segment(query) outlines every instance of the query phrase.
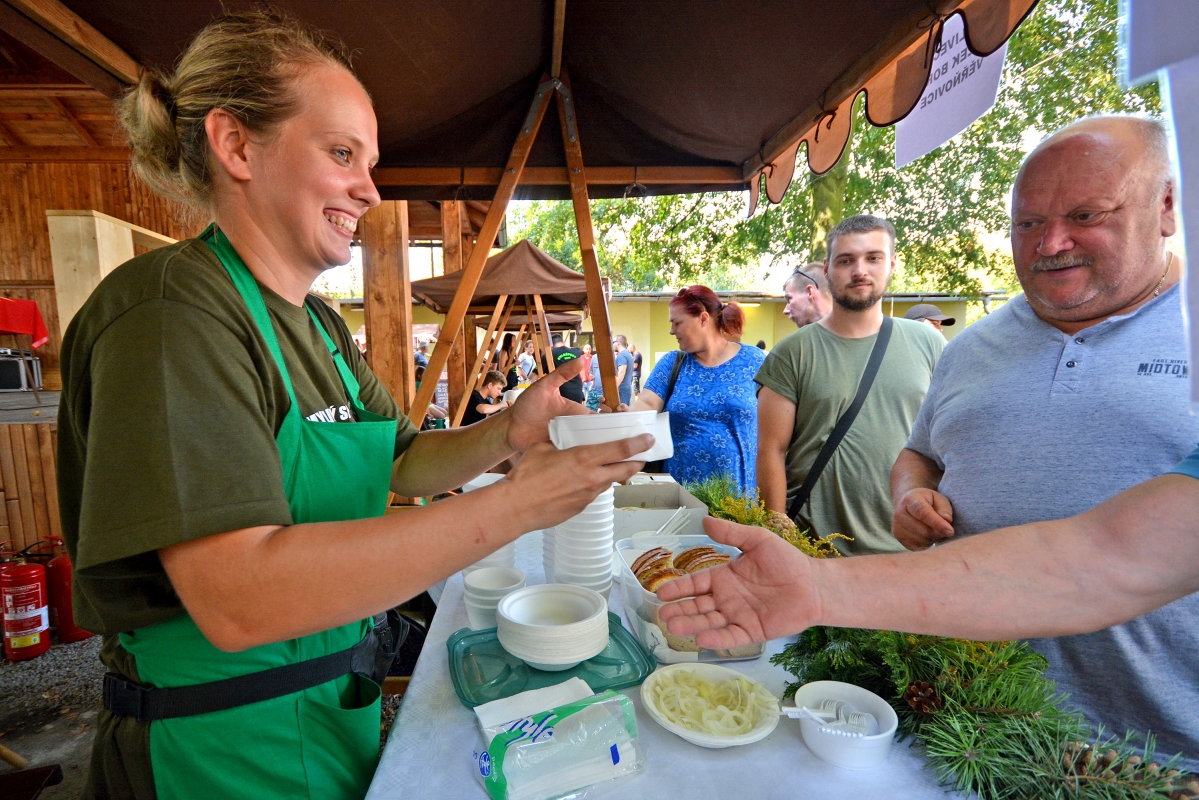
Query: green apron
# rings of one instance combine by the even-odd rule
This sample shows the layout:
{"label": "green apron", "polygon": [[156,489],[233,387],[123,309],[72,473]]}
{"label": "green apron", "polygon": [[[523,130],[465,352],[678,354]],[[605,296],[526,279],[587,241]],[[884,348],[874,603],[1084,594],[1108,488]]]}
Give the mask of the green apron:
{"label": "green apron", "polygon": [[[150,724],[150,754],[158,800],[177,798],[311,798],[315,800],[358,799],[365,795],[377,762],[380,728],[380,688],[367,678],[349,674],[316,687],[267,701],[201,715],[155,721]],[[303,419],[260,288],[225,236],[213,225],[201,236],[222,262],[247,305],[278,366],[291,402],[276,438],[286,492],[294,523],[363,519],[382,515],[386,508],[398,423],[361,408],[357,380],[316,316],[308,309],[328,348],[359,421],[352,423],[315,422]],[[169,621],[121,635],[122,646],[135,657],[139,679],[158,687],[177,687],[215,681],[315,658],[352,647],[369,632],[370,620],[352,623],[328,631],[234,653],[221,652],[207,641],[188,614]],[[328,575],[327,580],[352,581],[353,575]]]}

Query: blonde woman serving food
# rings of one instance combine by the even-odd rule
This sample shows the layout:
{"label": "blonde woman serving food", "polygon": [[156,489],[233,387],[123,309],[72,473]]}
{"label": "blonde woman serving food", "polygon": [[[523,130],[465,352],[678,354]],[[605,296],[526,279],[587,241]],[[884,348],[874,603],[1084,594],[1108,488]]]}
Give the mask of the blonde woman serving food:
{"label": "blonde woman serving food", "polygon": [[[160,193],[191,203],[213,221],[201,236],[135,258],[109,274],[74,318],[64,339],[58,459],[63,523],[75,569],[75,603],[80,624],[105,636],[102,659],[108,670],[86,796],[101,798],[361,798],[373,773],[379,741],[379,679],[400,634],[381,613],[528,531],[560,523],[641,465],[618,461],[647,448],[651,437],[559,452],[546,444],[548,419],[582,410],[557,392],[573,371],[566,366],[526,392],[514,407],[467,429],[418,433],[362,360],[343,321],[307,292],[322,270],[348,261],[351,237],[362,214],[380,202],[369,173],[378,156],[375,114],[343,51],[321,34],[282,17],[260,13],[219,18],[197,35],[169,79],[148,72],[119,106],[138,174]],[[499,486],[384,518],[389,488],[408,497],[441,493],[522,450],[526,455]]]}

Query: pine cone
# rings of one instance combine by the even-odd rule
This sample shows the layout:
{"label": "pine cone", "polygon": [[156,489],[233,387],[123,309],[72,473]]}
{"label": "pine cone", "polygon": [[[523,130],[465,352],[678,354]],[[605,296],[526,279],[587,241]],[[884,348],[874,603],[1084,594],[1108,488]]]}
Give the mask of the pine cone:
{"label": "pine cone", "polygon": [[940,710],[943,706],[943,700],[932,685],[923,681],[915,681],[908,686],[903,695],[905,701],[917,714],[930,715]]}
{"label": "pine cone", "polygon": [[786,531],[792,531],[796,529],[795,523],[784,512],[773,511],[767,519],[767,527],[773,530],[781,532]]}

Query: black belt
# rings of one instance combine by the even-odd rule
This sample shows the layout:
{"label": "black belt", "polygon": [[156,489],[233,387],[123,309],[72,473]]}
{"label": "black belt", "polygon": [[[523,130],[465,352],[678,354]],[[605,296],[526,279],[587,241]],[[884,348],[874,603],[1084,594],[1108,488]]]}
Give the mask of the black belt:
{"label": "black belt", "polygon": [[375,617],[373,630],[352,648],[321,657],[223,680],[175,688],[160,688],[135,682],[112,672],[105,674],[103,689],[103,707],[115,715],[135,718],[141,723],[221,711],[275,698],[314,687],[350,673],[362,675],[382,684],[400,647],[408,633],[408,623],[398,612],[392,610]]}

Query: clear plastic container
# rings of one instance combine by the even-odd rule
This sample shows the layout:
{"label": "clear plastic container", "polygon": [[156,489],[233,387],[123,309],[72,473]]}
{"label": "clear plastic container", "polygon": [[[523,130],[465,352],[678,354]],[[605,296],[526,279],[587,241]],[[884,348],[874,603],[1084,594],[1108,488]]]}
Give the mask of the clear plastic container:
{"label": "clear plastic container", "polygon": [[718,543],[706,536],[696,535],[675,536],[638,536],[618,541],[615,545],[619,563],[624,608],[633,632],[637,639],[661,663],[709,662],[750,660],[760,657],[765,649],[764,642],[727,650],[712,650],[699,648],[693,637],[679,637],[669,633],[659,618],[658,612],[664,604],[655,594],[644,589],[631,570],[631,564],[643,553],[656,547],[663,547],[675,555],[694,547],[706,545],[714,547],[717,551],[732,556],[740,552],[735,548]]}

